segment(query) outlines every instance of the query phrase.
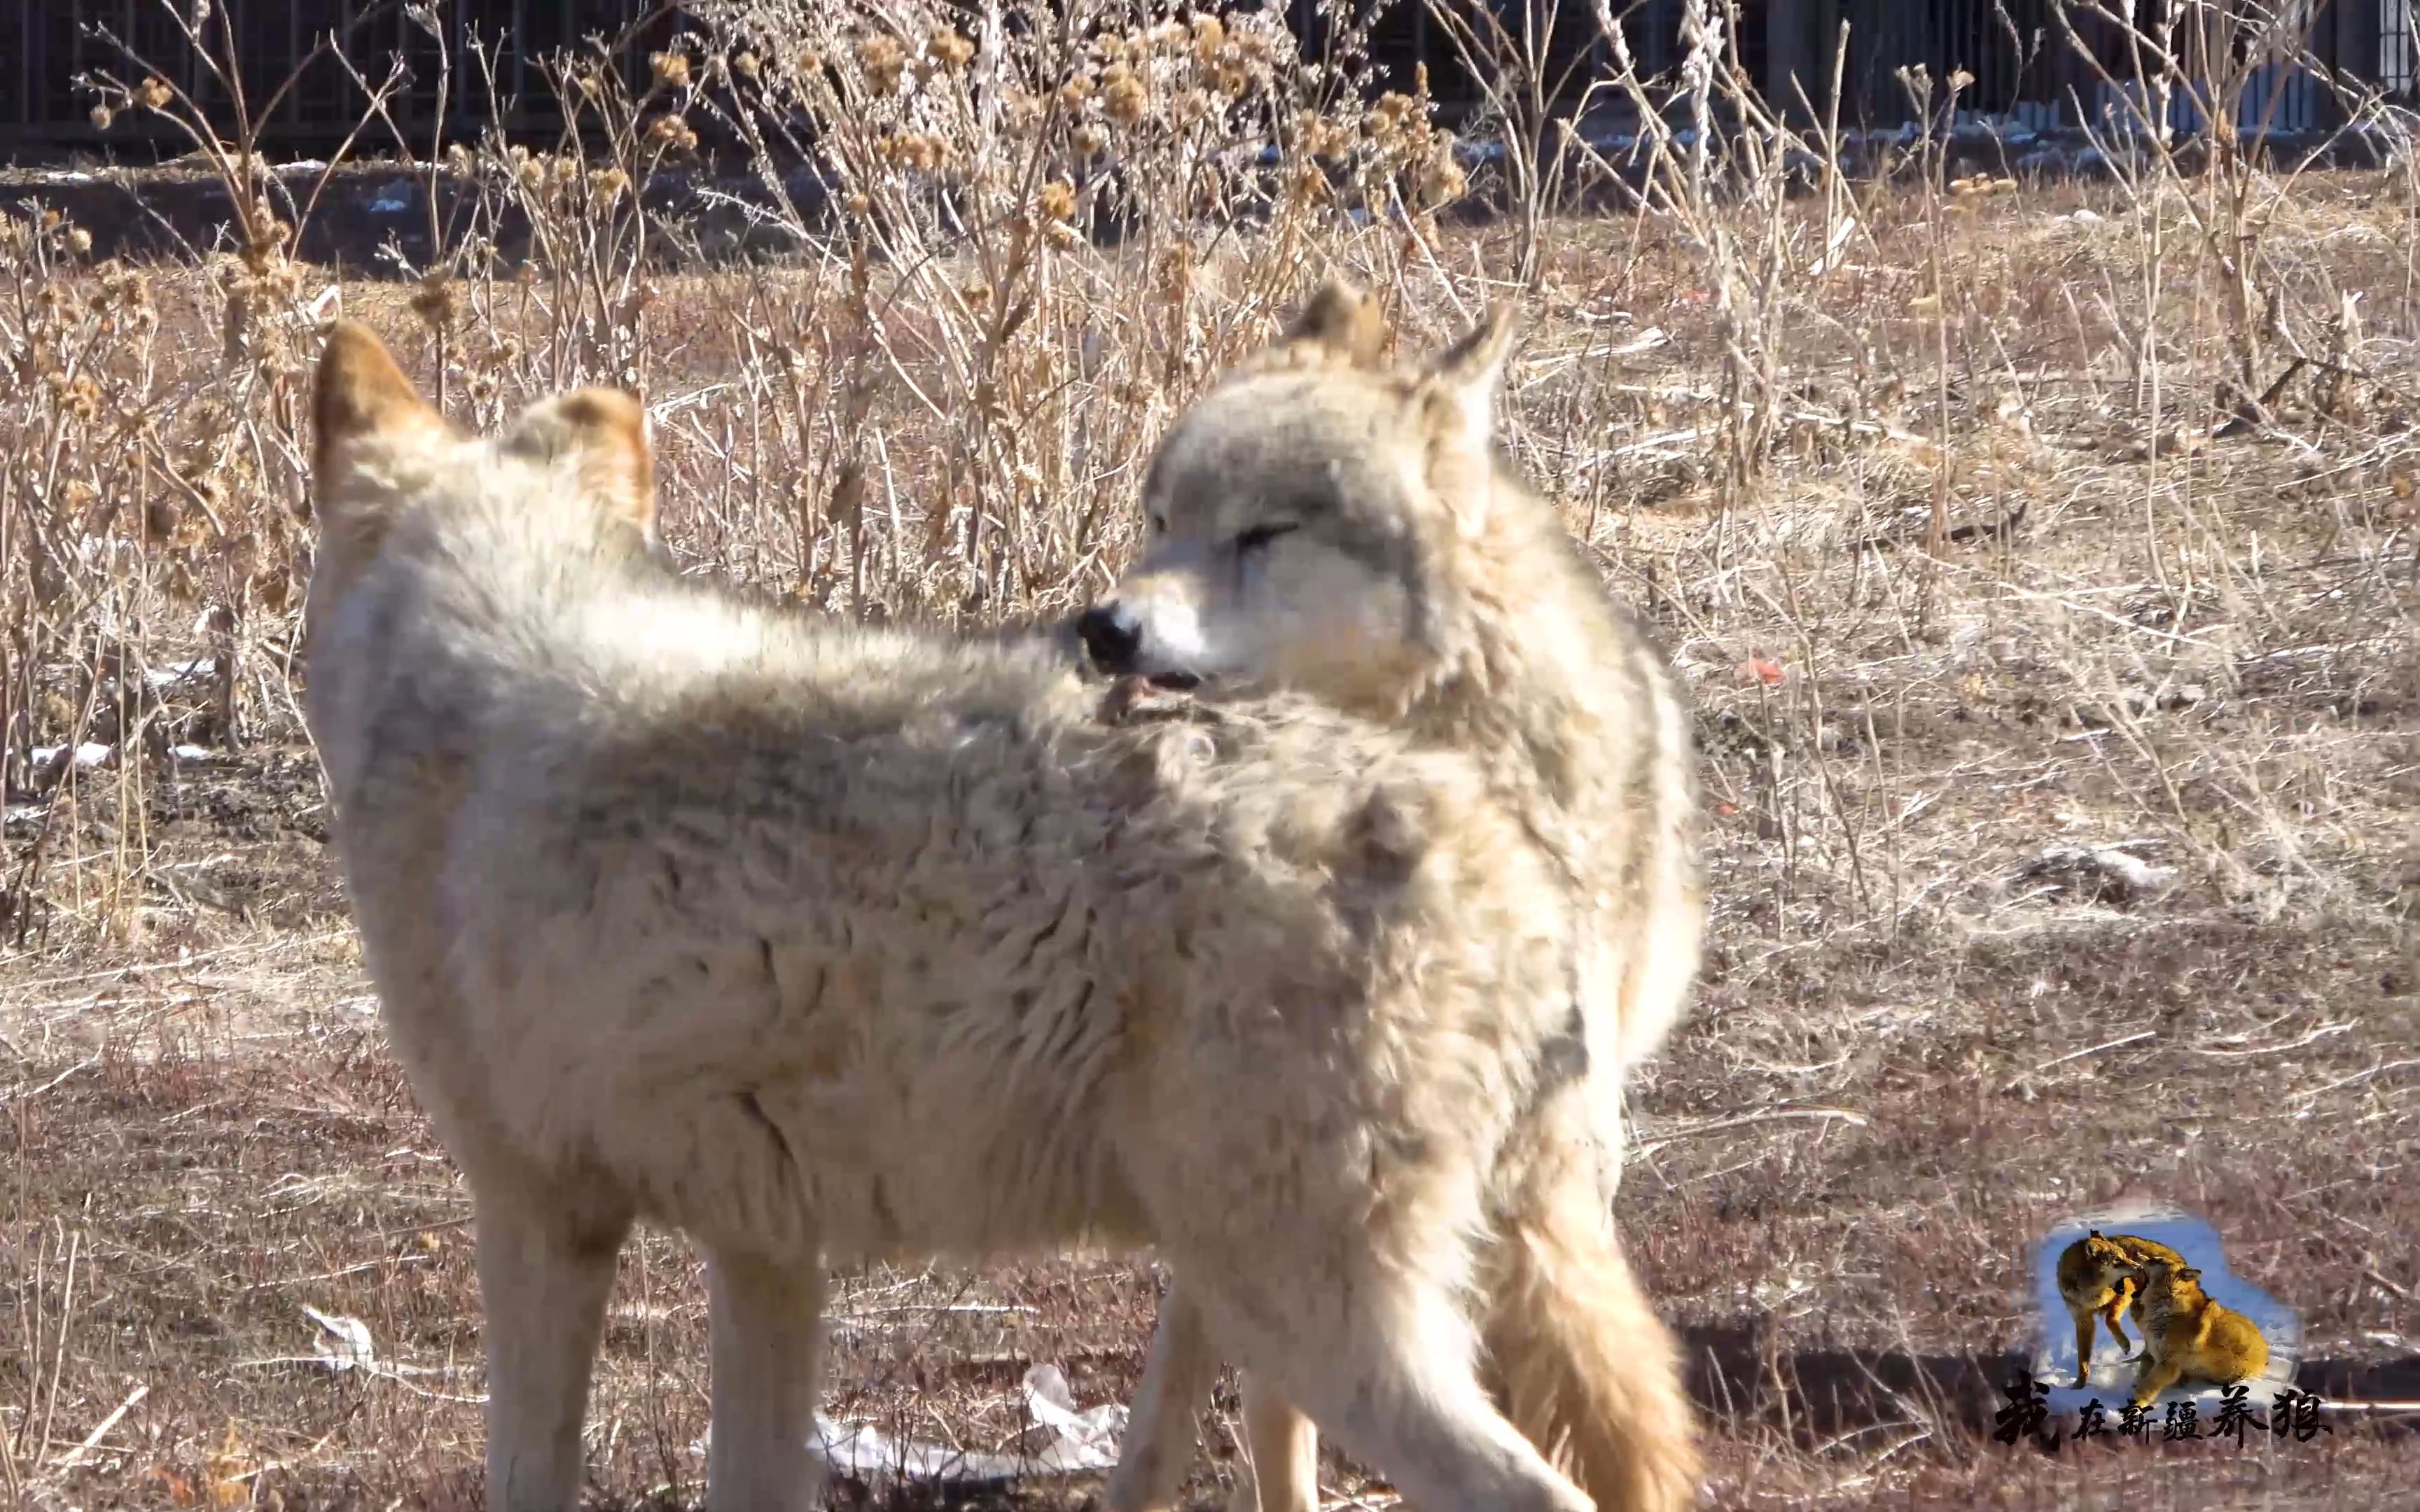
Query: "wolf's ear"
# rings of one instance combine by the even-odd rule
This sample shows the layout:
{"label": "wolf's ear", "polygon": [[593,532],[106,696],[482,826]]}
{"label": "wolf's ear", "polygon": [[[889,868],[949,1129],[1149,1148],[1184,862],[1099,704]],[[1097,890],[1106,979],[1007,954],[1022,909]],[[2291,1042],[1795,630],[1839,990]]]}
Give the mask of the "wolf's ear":
{"label": "wolf's ear", "polygon": [[1500,304],[1491,308],[1473,329],[1430,361],[1421,375],[1417,392],[1428,413],[1458,441],[1473,450],[1484,450],[1494,430],[1494,407],[1509,352],[1518,332],[1518,318],[1512,307]]}
{"label": "wolf's ear", "polygon": [[2176,1270],[2174,1273],[2177,1278],[2187,1281],[2197,1281],[2202,1273],[2197,1268],[2187,1267]]}
{"label": "wolf's ear", "polygon": [[443,429],[443,421],[420,396],[380,339],[366,327],[351,320],[338,320],[329,330],[317,372],[314,394],[314,473],[321,498],[333,497],[336,471],[346,465],[348,449],[362,441],[414,430]]}
{"label": "wolf's ear", "polygon": [[1369,367],[1376,363],[1391,333],[1376,301],[1349,281],[1331,277],[1315,290],[1281,338],[1281,345],[1298,348],[1312,348],[1355,366]]}
{"label": "wolf's ear", "polygon": [[510,454],[543,461],[570,461],[577,467],[582,486],[597,501],[601,512],[633,525],[651,545],[656,538],[656,504],[652,452],[644,409],[636,397],[617,390],[592,386],[546,399],[526,409],[505,434],[502,445]]}

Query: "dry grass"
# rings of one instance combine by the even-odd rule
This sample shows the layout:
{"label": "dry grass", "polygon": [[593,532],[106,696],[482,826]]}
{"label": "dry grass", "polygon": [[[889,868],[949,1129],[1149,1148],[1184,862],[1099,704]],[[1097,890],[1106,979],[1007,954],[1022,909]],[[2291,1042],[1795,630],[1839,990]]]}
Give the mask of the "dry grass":
{"label": "dry grass", "polygon": [[[1651,1283],[1690,1335],[1725,1504],[2382,1505],[2408,1442],[2368,1419],[2311,1445],[2018,1454],[1987,1438],[2031,1242],[2082,1203],[2136,1194],[2197,1208],[2231,1239],[2230,1264],[2304,1313],[2308,1384],[2337,1397],[2420,1398],[2420,1204],[2407,1196],[2420,1097],[2413,937],[2420,374],[2411,301],[2420,234],[2409,177],[2295,173],[2228,157],[2190,175],[2152,143],[2119,183],[1986,193],[1947,184],[1919,151],[1894,179],[1785,191],[1785,153],[1693,155],[1668,134],[1637,211],[1470,224],[1435,216],[1466,188],[1418,102],[1373,103],[1245,26],[958,51],[921,7],[868,5],[812,24],[733,7],[753,59],[565,86],[606,123],[583,156],[456,150],[448,255],[341,289],[472,424],[576,380],[634,381],[656,409],[668,532],[691,569],[844,615],[985,619],[1065,609],[1103,587],[1130,543],[1137,465],[1171,415],[1330,269],[1382,287],[1416,347],[1502,298],[1530,316],[1507,403],[1510,448],[1672,646],[1698,699],[1715,885],[1712,956],[1694,1018],[1642,1080],[1624,1218]],[[284,257],[302,203],[227,159],[255,210],[223,252],[146,268],[91,267],[73,226],[0,219],[0,734],[8,792],[0,902],[0,1486],[38,1505],[475,1505],[479,1366],[466,1200],[382,1049],[329,860],[318,771],[294,709],[295,614],[309,546],[301,391],[327,274]],[[1146,1267],[1078,1258],[1022,1269],[847,1279],[829,1412],[986,1448],[1016,1433],[1023,1366],[1056,1361],[1088,1404],[1132,1392],[1154,1295]],[[703,1297],[692,1256],[658,1235],[627,1256],[592,1421],[594,1482],[610,1505],[695,1502],[703,1476]],[[703,85],[764,133],[770,90],[822,129],[831,206],[767,194],[801,251],[758,267],[706,266],[636,190],[681,156]],[[337,1368],[307,1307],[366,1324],[378,1368]],[[1199,1490],[1227,1474],[1227,1400]],[[1066,1505],[1085,1489],[1047,1484],[996,1496]]]}

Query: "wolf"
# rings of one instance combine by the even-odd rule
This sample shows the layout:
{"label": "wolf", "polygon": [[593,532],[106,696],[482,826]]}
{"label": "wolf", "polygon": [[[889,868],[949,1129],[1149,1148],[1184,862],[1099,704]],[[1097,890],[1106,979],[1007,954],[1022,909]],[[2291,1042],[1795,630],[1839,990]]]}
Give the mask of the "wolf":
{"label": "wolf", "polygon": [[2163,1243],[2134,1235],[2104,1236],[2095,1228],[2062,1251],[2055,1270],[2058,1290],[2074,1324],[2078,1360],[2076,1388],[2087,1385],[2097,1315],[2123,1349],[2133,1348],[2120,1321],[2141,1291],[2143,1265],[2154,1259],[2183,1266],[2183,1256]]}
{"label": "wolf", "polygon": [[2140,1265],[2139,1323],[2144,1336],[2143,1361],[2131,1398],[2134,1408],[2148,1407],[2161,1393],[2182,1381],[2203,1381],[2227,1386],[2261,1376],[2269,1365],[2269,1345],[2256,1321],[2211,1300],[2198,1284],[2201,1273],[2172,1258],[2152,1257]]}
{"label": "wolf", "polygon": [[[1515,324],[1500,307],[1435,356],[1395,368],[1379,361],[1393,336],[1369,295],[1334,280],[1316,290],[1278,343],[1218,385],[1173,424],[1145,473],[1145,541],[1139,562],[1078,623],[1089,654],[1103,669],[1218,699],[1291,689],[1402,732],[1420,748],[1462,753],[1561,871],[1582,902],[1576,998],[1608,1198],[1621,1162],[1619,1091],[1627,1070],[1659,1047],[1680,1014],[1699,959],[1705,910],[1686,701],[1664,656],[1583,557],[1554,511],[1498,461],[1493,409]],[[1696,1478],[1676,1350],[1660,1324],[1637,1333],[1623,1380],[1635,1399],[1618,1412],[1567,1366],[1579,1356],[1551,1336],[1555,1316],[1532,1305],[1539,1244],[1506,1246],[1511,1266],[1485,1292],[1487,1350],[1513,1418],[1605,1504],[1661,1508],[1686,1500]],[[1109,1504],[1118,1512],[1167,1504],[1193,1442],[1192,1412],[1216,1365],[1180,1270],[1173,1276]],[[1307,1512],[1315,1505],[1313,1428],[1249,1369],[1244,1373],[1244,1437],[1255,1472],[1237,1486],[1237,1512]]]}
{"label": "wolf", "polygon": [[711,1363],[709,1496],[718,1510],[810,1505],[816,1330],[827,1264],[1156,1243],[1222,1349],[1433,1512],[1507,1508],[1582,1512],[1595,1504],[1496,1408],[1478,1371],[1484,1335],[1466,1299],[1512,1273],[1569,1373],[1623,1432],[1658,1405],[1631,1383],[1636,1340],[1661,1328],[1613,1242],[1590,1151],[1593,1095],[1571,1055],[1582,904],[1557,858],[1475,762],[1310,697],[1228,703],[1209,721],[1103,719],[1096,693],[1033,647],[807,623],[673,579],[651,556],[652,456],[637,402],[596,389],[543,400],[493,438],[456,434],[364,327],[336,324],[315,376],[314,494],[323,531],[305,601],[305,710],[330,780],[334,842],[394,1050],[472,1193],[489,1377],[488,1504],[501,1512],[566,1512],[577,1503],[586,1392],[618,1249],[642,1217],[684,1231],[707,1257]]}

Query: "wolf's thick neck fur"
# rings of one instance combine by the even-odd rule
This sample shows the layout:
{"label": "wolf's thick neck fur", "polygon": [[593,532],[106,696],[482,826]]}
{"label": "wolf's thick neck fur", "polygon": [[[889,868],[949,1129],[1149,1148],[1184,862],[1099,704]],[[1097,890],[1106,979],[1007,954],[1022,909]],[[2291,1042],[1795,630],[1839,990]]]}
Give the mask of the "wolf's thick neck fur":
{"label": "wolf's thick neck fur", "polygon": [[1611,597],[1549,504],[1500,466],[1490,465],[1475,494],[1484,510],[1456,570],[1466,636],[1412,692],[1399,717],[1420,743],[1463,750],[1480,763],[1494,789],[1598,910],[1609,937],[1637,936],[1616,951],[1644,964],[1656,981],[1631,980],[1621,991],[1620,1062],[1627,1064],[1659,1044],[1677,1013],[1680,989],[1665,974],[1694,975],[1702,880],[1697,844],[1695,785],[1687,712],[1666,662],[1625,608]]}

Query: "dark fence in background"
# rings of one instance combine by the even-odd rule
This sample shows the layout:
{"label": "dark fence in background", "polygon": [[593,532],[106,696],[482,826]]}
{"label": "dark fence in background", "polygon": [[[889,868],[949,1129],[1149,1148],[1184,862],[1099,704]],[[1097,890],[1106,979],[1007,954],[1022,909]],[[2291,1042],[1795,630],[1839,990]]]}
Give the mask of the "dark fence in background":
{"label": "dark fence in background", "polygon": [[[2067,39],[2052,0],[1746,0],[1735,43],[1740,62],[1775,100],[1825,103],[1842,26],[1847,25],[1843,121],[1888,127],[1919,113],[1900,75],[1920,66],[1937,88],[1957,69],[1973,75],[1960,104],[2050,126],[2110,108],[2110,87]],[[230,125],[236,102],[197,61],[157,0],[0,0],[0,153],[96,148],[104,139],[74,78],[99,68],[131,80],[137,68],[95,30],[110,32]],[[549,140],[561,125],[537,60],[596,36],[624,39],[625,66],[643,78],[644,54],[679,27],[677,15],[659,16],[634,35],[633,24],[659,9],[648,0],[448,0],[438,8],[457,67],[446,110],[449,135],[498,122],[522,140]],[[256,107],[331,33],[370,77],[400,54],[413,75],[392,113],[414,144],[426,144],[437,112],[438,41],[407,17],[400,0],[215,0],[235,34],[245,99]],[[2311,13],[2312,51],[2320,64],[2399,95],[2414,86],[2414,0],[2266,0]],[[1441,100],[1467,101],[1475,92],[1446,34],[1421,0],[1392,0],[1371,34],[1371,58],[1387,83],[1404,88],[1422,61]],[[268,123],[267,145],[281,153],[325,153],[355,123],[364,97],[334,59],[311,62]],[[1583,88],[1608,57],[1589,0],[1494,0],[1506,27],[1540,26],[1551,69]],[[2257,87],[2244,123],[2296,129],[2327,124],[2333,100],[2310,78],[2277,69]],[[1682,0],[1611,0],[1632,52],[1646,70],[1666,69],[1679,59]],[[106,135],[111,151],[184,148],[159,122],[128,117]],[[2132,66],[2118,29],[2079,20],[2078,26],[2107,69],[2123,78]],[[1287,0],[1296,32],[1313,51],[1326,45],[1314,0]],[[474,39],[497,49],[493,91],[469,58]],[[2135,0],[2140,22],[2150,23],[2162,0]],[[369,136],[366,150],[391,149],[393,142]],[[2188,109],[2175,124],[2195,127]]]}
{"label": "dark fence in background", "polygon": [[[265,124],[265,145],[281,151],[326,151],[359,120],[366,98],[334,56],[321,55],[295,70],[330,36],[373,83],[400,56],[411,75],[389,111],[415,143],[425,144],[438,113],[441,55],[454,62],[445,113],[448,135],[499,122],[516,135],[550,138],[561,124],[541,60],[597,37],[623,40],[624,67],[644,78],[644,54],[678,29],[676,17],[659,17],[633,33],[632,26],[659,8],[642,0],[452,0],[436,8],[442,39],[409,18],[398,0],[216,0],[207,27],[214,45],[231,24],[244,104],[255,114],[290,75],[295,83]],[[147,69],[187,91],[225,131],[238,114],[234,96],[195,55],[158,0],[0,0],[0,147],[96,147],[105,137],[89,116],[94,99],[73,82],[87,71],[104,71],[132,84]],[[173,154],[186,146],[165,124],[129,115],[105,133],[112,150],[154,141]],[[473,55],[473,44],[494,57],[493,82]],[[366,149],[393,148],[394,143],[366,135]]]}

